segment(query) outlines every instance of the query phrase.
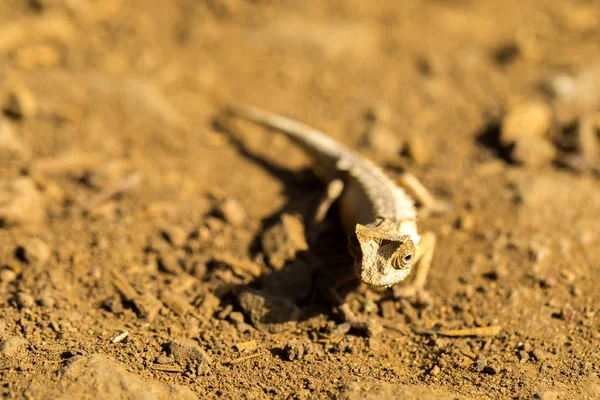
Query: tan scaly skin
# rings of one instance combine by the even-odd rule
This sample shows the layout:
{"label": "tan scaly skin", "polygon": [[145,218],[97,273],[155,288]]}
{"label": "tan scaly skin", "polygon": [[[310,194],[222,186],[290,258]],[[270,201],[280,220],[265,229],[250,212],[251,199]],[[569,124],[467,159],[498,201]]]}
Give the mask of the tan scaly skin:
{"label": "tan scaly skin", "polygon": [[[351,149],[335,141],[323,132],[288,118],[252,107],[241,106],[228,109],[232,114],[280,131],[314,157],[318,163],[321,177],[328,188],[324,199],[316,214],[317,221],[322,219],[333,202],[339,200],[340,218],[349,237],[348,249],[354,260],[354,271],[359,280],[370,286],[389,287],[406,279],[414,264],[418,264],[413,282],[400,290],[400,295],[411,296],[423,290],[435,245],[435,234],[427,233],[420,236],[417,232],[417,213],[413,199],[372,162]],[[433,198],[412,175],[406,175],[402,180],[415,195],[425,194],[419,201],[430,207]]]}

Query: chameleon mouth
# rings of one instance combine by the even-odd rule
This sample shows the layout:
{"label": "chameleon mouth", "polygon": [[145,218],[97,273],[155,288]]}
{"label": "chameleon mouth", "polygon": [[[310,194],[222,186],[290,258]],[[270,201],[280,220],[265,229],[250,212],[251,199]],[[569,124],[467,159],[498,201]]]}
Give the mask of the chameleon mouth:
{"label": "chameleon mouth", "polygon": [[391,269],[381,273],[377,272],[370,268],[364,268],[360,260],[355,260],[354,269],[355,274],[360,281],[371,287],[378,288],[388,288],[403,281],[410,274],[411,268],[403,269],[404,270]]}

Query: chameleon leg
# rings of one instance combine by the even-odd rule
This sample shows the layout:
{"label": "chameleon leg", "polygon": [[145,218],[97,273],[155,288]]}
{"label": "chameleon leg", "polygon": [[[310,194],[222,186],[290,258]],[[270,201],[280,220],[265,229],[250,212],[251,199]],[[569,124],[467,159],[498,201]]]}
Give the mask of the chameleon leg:
{"label": "chameleon leg", "polygon": [[400,185],[407,189],[410,193],[422,206],[422,209],[418,213],[424,217],[433,214],[443,214],[449,211],[451,207],[449,203],[436,199],[426,187],[420,182],[416,176],[408,172],[404,172],[399,181]]}
{"label": "chameleon leg", "polygon": [[340,196],[344,188],[344,182],[340,179],[334,179],[328,184],[325,192],[317,208],[313,217],[312,223],[316,225],[323,221],[327,213],[332,205]]}
{"label": "chameleon leg", "polygon": [[397,297],[409,297],[425,293],[424,288],[430,268],[437,239],[437,236],[432,232],[424,232],[421,236],[417,251],[415,255],[415,267],[414,279],[409,285],[401,287],[394,288],[394,295]]}
{"label": "chameleon leg", "polygon": [[357,280],[356,276],[353,274],[345,277],[332,286],[329,290],[330,296],[337,306],[338,310],[341,312],[344,321],[341,326],[346,325],[346,326],[366,332],[368,336],[373,336],[379,333],[385,326],[370,318],[360,319],[356,315],[350,308],[348,304],[337,291],[338,287],[351,280]]}

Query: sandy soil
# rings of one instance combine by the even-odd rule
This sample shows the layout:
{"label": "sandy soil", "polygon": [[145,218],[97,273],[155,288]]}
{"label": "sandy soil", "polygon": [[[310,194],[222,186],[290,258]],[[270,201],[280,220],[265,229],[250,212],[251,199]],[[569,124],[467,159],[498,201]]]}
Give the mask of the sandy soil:
{"label": "sandy soil", "polygon": [[[0,387],[2,398],[348,398],[489,398],[600,399],[600,222],[600,6],[594,1],[504,0],[349,1],[145,0],[4,0],[0,4]],[[328,298],[326,288],[351,269],[344,237],[335,211],[317,228],[306,225],[323,189],[311,169],[311,160],[284,137],[247,123],[234,122],[225,129],[220,119],[225,105],[241,101],[296,118],[317,127],[378,163],[395,180],[407,168],[439,198],[452,204],[452,212],[420,219],[420,229],[439,235],[427,289],[431,300],[399,298],[395,290],[375,290],[350,282],[339,289],[355,314],[391,326],[383,331],[345,330],[339,310]]]}

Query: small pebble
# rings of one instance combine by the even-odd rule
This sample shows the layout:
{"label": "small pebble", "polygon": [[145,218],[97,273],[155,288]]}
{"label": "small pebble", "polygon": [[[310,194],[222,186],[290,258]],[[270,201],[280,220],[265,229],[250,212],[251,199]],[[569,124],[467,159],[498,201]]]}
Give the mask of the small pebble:
{"label": "small pebble", "polygon": [[546,360],[549,356],[549,354],[548,353],[541,349],[534,349],[532,352],[532,356],[538,361],[542,361]]}
{"label": "small pebble", "polygon": [[45,294],[46,295],[42,295],[39,299],[39,303],[42,307],[47,308],[52,308],[55,304],[55,299],[49,295]]}
{"label": "small pebble", "polygon": [[168,344],[168,347],[170,355],[176,362],[182,365],[191,365],[205,363],[209,365],[213,363],[212,359],[195,341],[188,339],[175,339]]}
{"label": "small pebble", "polygon": [[465,231],[472,231],[475,225],[475,219],[473,215],[471,214],[464,214],[458,218],[456,224],[457,228],[458,228]]}
{"label": "small pebble", "polygon": [[278,222],[266,230],[261,237],[261,243],[263,250],[267,256],[270,265],[277,270],[281,270],[287,262],[296,258],[296,252],[308,250],[308,245],[306,240],[305,229],[301,217],[290,214],[283,214]]}
{"label": "small pebble", "polygon": [[161,355],[156,358],[155,361],[156,364],[169,364],[173,362],[173,360],[172,358],[165,355]]}
{"label": "small pebble", "polygon": [[223,320],[229,316],[233,309],[233,307],[231,304],[227,304],[217,315],[217,318],[221,320]]}
{"label": "small pebble", "polygon": [[24,261],[30,264],[39,265],[43,265],[47,262],[50,257],[51,253],[51,247],[42,240],[38,238],[33,238],[26,241],[22,247]]}
{"label": "small pebble", "polygon": [[26,293],[22,292],[19,292],[17,296],[17,303],[20,308],[30,309],[34,307],[35,306],[35,302],[34,298],[30,295]]}
{"label": "small pebble", "polygon": [[512,160],[529,168],[538,168],[542,166],[547,165],[555,158],[557,153],[555,147],[548,140],[537,138],[527,137],[523,137],[517,139],[511,153],[511,158]]}
{"label": "small pebble", "polygon": [[232,322],[237,323],[243,323],[244,321],[244,315],[240,312],[234,311],[229,314],[229,318]]}
{"label": "small pebble", "polygon": [[520,138],[531,138],[542,139],[546,137],[550,129],[552,121],[552,109],[545,102],[537,101],[527,101],[518,103],[509,108],[502,121],[501,135],[500,137],[502,144],[507,145],[514,143]]}
{"label": "small pebble", "polygon": [[13,89],[9,94],[3,108],[4,114],[11,118],[20,120],[21,119],[33,117],[37,112],[38,107],[36,99],[32,92],[27,87],[19,86]]}
{"label": "small pebble", "polygon": [[163,230],[162,233],[163,237],[172,245],[178,247],[183,247],[187,241],[188,235],[184,229],[178,226],[172,226]]}
{"label": "small pebble", "polygon": [[28,158],[31,154],[30,150],[19,137],[18,137],[12,124],[4,120],[0,120],[0,159],[8,159],[10,155],[22,158]]}
{"label": "small pebble", "polygon": [[8,268],[4,268],[0,270],[0,283],[8,284],[12,282],[17,279],[18,276],[16,272],[15,272],[11,269]]}
{"label": "small pebble", "polygon": [[15,225],[41,222],[45,216],[45,212],[43,199],[36,187],[34,180],[23,177],[11,180],[0,181],[0,226],[5,225]]}
{"label": "small pebble", "polygon": [[396,159],[400,154],[403,147],[403,144],[399,137],[386,127],[380,124],[374,124],[376,125],[368,130],[366,137],[366,142],[367,146],[378,154],[382,158],[390,160]]}
{"label": "small pebble", "polygon": [[418,135],[413,135],[408,142],[407,145],[406,151],[409,157],[418,165],[424,165],[429,161],[431,153],[430,148],[423,138]]}
{"label": "small pebble", "polygon": [[301,313],[300,309],[291,301],[284,297],[274,296],[265,292],[253,289],[248,289],[238,295],[238,303],[254,327],[263,332],[277,333],[293,328]]}
{"label": "small pebble", "polygon": [[285,345],[283,352],[285,359],[289,361],[297,360],[301,359],[304,355],[305,351],[305,346],[300,342],[296,340],[292,340]]}
{"label": "small pebble", "polygon": [[15,336],[7,339],[0,344],[0,355],[10,357],[14,357],[20,355],[24,355],[26,350],[26,346],[29,342],[25,339],[20,337]]}
{"label": "small pebble", "polygon": [[230,224],[234,226],[239,226],[243,224],[246,219],[247,215],[244,209],[238,201],[232,198],[227,198],[221,202],[218,206],[216,210],[216,214]]}

